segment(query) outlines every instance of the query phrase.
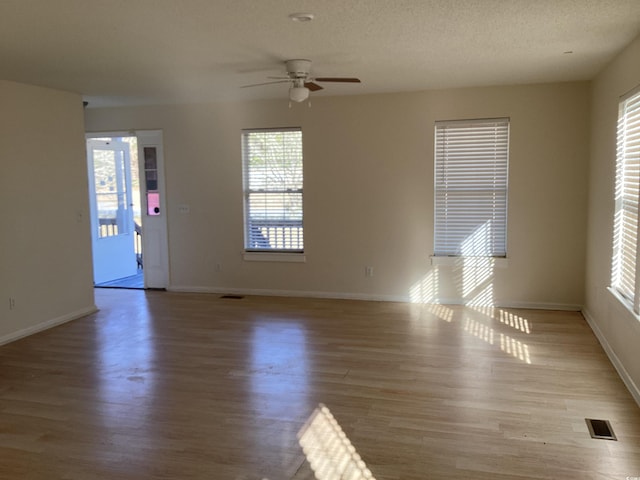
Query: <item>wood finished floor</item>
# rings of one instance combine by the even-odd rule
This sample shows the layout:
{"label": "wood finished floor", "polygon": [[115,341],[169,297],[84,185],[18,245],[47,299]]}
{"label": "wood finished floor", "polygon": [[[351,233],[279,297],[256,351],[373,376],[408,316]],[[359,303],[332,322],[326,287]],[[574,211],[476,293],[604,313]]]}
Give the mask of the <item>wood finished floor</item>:
{"label": "wood finished floor", "polygon": [[[376,479],[621,479],[640,475],[640,411],[579,313],[327,300],[249,297],[239,300],[210,295],[128,290],[98,289],[95,297],[101,312],[0,347],[0,479],[313,479],[296,435],[320,401],[330,409]],[[591,440],[584,417],[609,419],[619,441]]]}

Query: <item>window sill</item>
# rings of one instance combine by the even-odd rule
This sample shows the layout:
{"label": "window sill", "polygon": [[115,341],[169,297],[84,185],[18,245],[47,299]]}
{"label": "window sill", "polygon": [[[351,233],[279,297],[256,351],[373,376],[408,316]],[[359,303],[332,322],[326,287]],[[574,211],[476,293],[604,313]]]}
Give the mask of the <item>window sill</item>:
{"label": "window sill", "polygon": [[451,267],[456,266],[483,267],[489,267],[504,268],[508,267],[508,258],[502,257],[474,257],[452,256],[431,256],[430,258],[432,266],[447,266]]}
{"label": "window sill", "polygon": [[269,262],[299,263],[306,263],[306,255],[302,253],[266,252],[244,252],[243,257],[244,261]]}
{"label": "window sill", "polygon": [[612,296],[619,302],[621,306],[625,308],[632,317],[639,321],[640,321],[640,316],[633,311],[633,307],[631,303],[626,298],[621,295],[612,287],[607,287],[607,289]]}

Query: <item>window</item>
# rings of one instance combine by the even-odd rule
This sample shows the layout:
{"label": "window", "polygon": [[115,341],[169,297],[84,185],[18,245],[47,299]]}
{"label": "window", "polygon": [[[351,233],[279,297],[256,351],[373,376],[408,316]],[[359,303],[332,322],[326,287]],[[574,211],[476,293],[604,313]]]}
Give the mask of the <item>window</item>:
{"label": "window", "polygon": [[639,307],[640,299],[637,267],[638,225],[638,209],[640,190],[640,87],[621,100],[619,107],[617,134],[617,149],[613,256],[612,263],[612,288],[633,306],[633,310],[636,314],[640,314]]}
{"label": "window", "polygon": [[302,133],[300,128],[270,130],[244,130],[242,136],[243,150],[245,232],[245,251],[250,252],[303,252],[303,172]]}
{"label": "window", "polygon": [[435,237],[434,256],[499,257],[506,257],[507,185],[509,135],[509,118],[436,122],[435,131]]}

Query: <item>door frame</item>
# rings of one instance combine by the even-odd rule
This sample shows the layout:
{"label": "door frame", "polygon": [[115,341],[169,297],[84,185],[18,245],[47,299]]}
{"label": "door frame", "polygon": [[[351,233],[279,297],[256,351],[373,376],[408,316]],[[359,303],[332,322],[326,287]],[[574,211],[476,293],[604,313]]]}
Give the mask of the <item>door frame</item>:
{"label": "door frame", "polygon": [[[132,207],[131,172],[129,145],[119,141],[109,141],[93,139],[87,139],[87,161],[89,172],[90,213],[91,233],[93,253],[94,279],[95,284],[107,282],[111,280],[130,276],[136,274],[136,265],[134,247],[134,237],[135,233]],[[99,233],[101,229],[99,221],[98,196],[96,181],[96,157],[95,152],[113,152],[115,183],[118,205],[115,221],[111,234],[103,235]],[[124,199],[120,198],[123,193]]]}
{"label": "door frame", "polygon": [[[169,262],[166,190],[164,162],[163,135],[162,130],[133,130],[127,131],[118,130],[114,131],[85,132],[85,145],[87,140],[106,137],[137,137],[138,149],[138,166],[140,182],[142,243],[144,288],[159,289],[165,289],[169,287],[170,279]],[[160,195],[159,204],[160,211],[158,215],[149,216],[147,210],[144,160],[143,147],[155,148],[157,156],[157,189]]]}

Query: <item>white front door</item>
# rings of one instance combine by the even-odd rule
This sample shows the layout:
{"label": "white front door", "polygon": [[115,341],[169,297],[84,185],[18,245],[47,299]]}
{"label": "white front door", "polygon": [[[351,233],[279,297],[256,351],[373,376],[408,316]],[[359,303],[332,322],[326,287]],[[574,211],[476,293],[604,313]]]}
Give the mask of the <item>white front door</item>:
{"label": "white front door", "polygon": [[92,213],[91,218],[93,251],[94,283],[98,284],[116,279],[131,276],[138,272],[134,247],[135,235],[132,206],[129,145],[123,142],[98,140],[92,139],[87,142],[89,181]]}

